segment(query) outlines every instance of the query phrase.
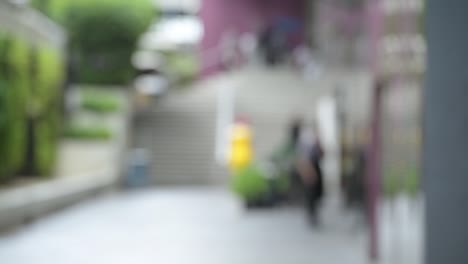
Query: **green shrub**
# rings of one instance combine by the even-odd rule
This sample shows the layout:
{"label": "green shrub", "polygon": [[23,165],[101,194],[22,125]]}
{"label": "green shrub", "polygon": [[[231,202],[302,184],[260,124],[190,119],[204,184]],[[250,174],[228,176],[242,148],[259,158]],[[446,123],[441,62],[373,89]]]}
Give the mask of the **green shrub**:
{"label": "green shrub", "polygon": [[35,156],[34,165],[35,171],[39,174],[48,176],[52,175],[53,167],[54,169],[56,159],[57,137],[56,132],[51,124],[46,120],[40,121],[35,124],[35,139],[34,158]]}
{"label": "green shrub", "polygon": [[[38,174],[49,174],[54,166],[58,132],[59,128],[61,103],[60,88],[62,87],[65,70],[64,65],[64,57],[61,51],[45,42],[40,42],[25,35],[0,31],[0,180],[10,179],[18,172],[23,172]],[[32,4],[41,10],[45,12],[52,3],[59,0],[34,0]]]}
{"label": "green shrub", "polygon": [[88,83],[108,85],[116,85],[123,84],[125,85],[129,83],[133,77],[135,72],[130,63],[131,52],[123,52],[112,50],[108,51],[97,52],[87,51],[83,51],[80,56],[80,61],[78,64],[78,70],[77,81],[83,83]]}
{"label": "green shrub", "polygon": [[83,109],[94,112],[99,113],[110,113],[115,112],[119,110],[121,105],[117,97],[107,93],[95,91],[86,91],[88,92],[83,92],[82,97],[81,105]]}
{"label": "green shrub", "polygon": [[71,125],[65,129],[64,133],[65,137],[73,139],[86,140],[108,140],[112,138],[112,132],[108,128],[101,126],[91,126],[75,125]]}
{"label": "green shrub", "polygon": [[397,195],[397,194],[401,192],[401,188],[398,176],[393,174],[386,174],[385,176],[384,174],[383,185],[383,192],[385,196],[389,197],[393,197]]}
{"label": "green shrub", "polygon": [[8,118],[6,111],[6,89],[7,89],[5,81],[1,80],[0,81],[0,178],[4,177],[6,173],[7,169],[6,158],[7,154],[6,149],[6,141],[5,143]]}
{"label": "green shrub", "polygon": [[78,81],[82,83],[113,84],[125,84],[130,81],[134,74],[130,61],[140,35],[145,31],[152,21],[155,11],[151,0],[98,0],[33,0],[33,5],[66,28],[69,34],[70,52],[78,56],[77,61],[73,60],[78,76]]}
{"label": "green shrub", "polygon": [[267,180],[262,173],[259,168],[253,165],[250,165],[245,168],[240,170],[234,175],[233,175],[231,180],[231,184],[233,191],[246,201],[252,201],[263,198],[268,191],[269,186]]}
{"label": "green shrub", "polygon": [[34,102],[36,113],[29,117],[32,118],[34,135],[32,140],[34,155],[34,160],[29,161],[33,163],[33,171],[38,174],[43,175],[51,175],[55,164],[56,156],[57,143],[59,135],[60,125],[60,89],[63,83],[64,78],[64,74],[63,70],[64,62],[62,54],[58,51],[46,46],[37,47],[36,64],[35,88],[33,87],[34,94],[33,99],[30,100],[30,104]]}
{"label": "green shrub", "polygon": [[290,180],[287,173],[282,173],[284,174],[279,175],[275,178],[272,181],[273,187],[275,191],[282,195],[284,195],[288,193],[290,189],[291,185]]}
{"label": "green shrub", "polygon": [[392,197],[396,195],[404,193],[404,194],[415,195],[420,191],[420,176],[419,171],[416,166],[410,165],[411,166],[399,167],[394,167],[389,169],[384,173],[383,184],[383,191],[385,196]]}
{"label": "green shrub", "polygon": [[7,67],[6,54],[8,53],[7,46],[7,35],[1,32],[0,33],[0,180],[4,179],[8,173],[8,161],[5,159],[8,154],[6,147],[7,147],[7,139],[6,141],[8,122],[9,120],[7,104],[7,91],[8,87],[6,77],[7,71]]}
{"label": "green shrub", "polygon": [[125,84],[133,77],[134,73],[130,63],[130,59],[140,35],[144,32],[151,22],[155,13],[152,1],[148,0],[134,0],[130,1],[122,0],[32,0],[32,6],[36,8],[64,26],[69,32],[70,53],[78,55],[79,59],[73,62],[78,73],[78,81],[84,83],[111,84]]}
{"label": "green shrub", "polygon": [[189,83],[193,81],[197,78],[199,69],[197,60],[195,55],[187,53],[168,53],[165,55],[167,63],[167,67],[169,74],[176,77],[181,84]]}
{"label": "green shrub", "polygon": [[6,160],[10,171],[15,172],[21,168],[24,162],[26,151],[26,146],[27,142],[26,137],[27,126],[26,121],[26,107],[28,106],[29,88],[30,82],[29,77],[29,60],[30,50],[27,43],[22,39],[10,37],[7,41],[6,49],[9,51],[5,54],[6,58],[7,73],[5,77],[6,83],[6,109],[8,117],[6,128],[5,148],[7,152]]}
{"label": "green shrub", "polygon": [[29,172],[39,174],[47,174],[51,172],[54,166],[58,132],[59,128],[60,105],[60,89],[62,85],[64,72],[63,55],[58,51],[48,46],[44,43],[36,46],[26,40],[10,34],[0,33],[0,179],[7,179],[24,168]]}
{"label": "green shrub", "polygon": [[416,195],[421,189],[420,174],[419,170],[415,167],[408,169],[405,178],[404,184],[405,192],[411,195]]}
{"label": "green shrub", "polygon": [[8,138],[7,140],[8,132],[8,126],[10,119],[8,108],[8,84],[6,78],[7,71],[7,67],[6,54],[8,53],[7,44],[7,36],[0,33],[0,180],[4,180],[8,176],[11,174],[11,167],[7,158],[8,154]]}

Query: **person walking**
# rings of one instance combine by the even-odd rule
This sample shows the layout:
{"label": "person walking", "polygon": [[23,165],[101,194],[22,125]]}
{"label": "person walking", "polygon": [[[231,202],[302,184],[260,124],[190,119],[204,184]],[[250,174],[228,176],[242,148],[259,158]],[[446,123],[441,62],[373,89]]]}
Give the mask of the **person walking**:
{"label": "person walking", "polygon": [[319,223],[319,209],[321,201],[324,195],[324,183],[321,163],[324,157],[324,153],[317,129],[314,126],[312,135],[312,139],[309,144],[306,144],[303,148],[303,153],[299,159],[298,170],[300,174],[304,188],[305,204],[307,214],[312,224],[316,227]]}

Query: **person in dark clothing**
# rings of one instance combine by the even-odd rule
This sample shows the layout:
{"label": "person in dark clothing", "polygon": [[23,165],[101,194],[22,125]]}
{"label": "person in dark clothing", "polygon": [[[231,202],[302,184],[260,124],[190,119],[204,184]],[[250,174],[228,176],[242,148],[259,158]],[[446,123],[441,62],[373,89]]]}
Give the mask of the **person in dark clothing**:
{"label": "person in dark clothing", "polygon": [[276,65],[281,62],[282,55],[286,48],[286,38],[284,32],[279,28],[273,25],[269,25],[261,32],[259,38],[260,48],[264,61],[267,66],[272,66]]}
{"label": "person in dark clothing", "polygon": [[303,126],[303,122],[301,118],[297,118],[293,120],[290,126],[290,137],[291,143],[295,146],[297,146],[299,142],[302,128]]}
{"label": "person in dark clothing", "polygon": [[270,65],[274,63],[273,53],[272,46],[273,29],[271,26],[267,26],[260,34],[259,41],[260,45],[260,49],[263,60],[266,65]]}
{"label": "person in dark clothing", "polygon": [[324,152],[320,141],[317,136],[310,145],[305,148],[304,156],[302,158],[299,165],[299,169],[303,183],[304,188],[305,204],[307,212],[313,225],[318,225],[318,208],[324,195],[324,187],[323,174],[321,164],[324,154]]}

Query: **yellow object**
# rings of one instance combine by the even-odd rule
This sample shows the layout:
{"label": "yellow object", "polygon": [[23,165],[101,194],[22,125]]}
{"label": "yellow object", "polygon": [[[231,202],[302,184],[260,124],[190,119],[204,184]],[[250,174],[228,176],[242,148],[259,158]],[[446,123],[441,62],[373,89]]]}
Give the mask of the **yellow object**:
{"label": "yellow object", "polygon": [[253,159],[252,136],[252,132],[250,128],[247,124],[242,124],[238,123],[234,124],[231,133],[231,143],[229,157],[229,165],[232,171],[236,171],[243,168],[251,163]]}

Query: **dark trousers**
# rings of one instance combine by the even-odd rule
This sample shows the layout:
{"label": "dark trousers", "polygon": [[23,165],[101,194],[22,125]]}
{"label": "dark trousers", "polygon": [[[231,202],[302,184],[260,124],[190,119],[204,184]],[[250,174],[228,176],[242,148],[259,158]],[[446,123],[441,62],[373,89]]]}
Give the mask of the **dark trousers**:
{"label": "dark trousers", "polygon": [[324,190],[323,181],[323,177],[321,168],[316,163],[314,166],[317,173],[317,179],[314,184],[313,184],[309,186],[305,186],[305,202],[306,208],[309,214],[314,215],[316,215],[319,206],[323,197]]}

